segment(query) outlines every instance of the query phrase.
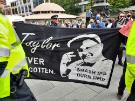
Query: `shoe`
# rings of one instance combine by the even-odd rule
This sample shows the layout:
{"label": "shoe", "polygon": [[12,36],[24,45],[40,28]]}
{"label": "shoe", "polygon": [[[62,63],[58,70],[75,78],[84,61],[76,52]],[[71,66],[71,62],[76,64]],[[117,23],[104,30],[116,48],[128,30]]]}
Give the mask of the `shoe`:
{"label": "shoe", "polygon": [[117,94],[117,99],[120,100],[121,100],[123,95]]}

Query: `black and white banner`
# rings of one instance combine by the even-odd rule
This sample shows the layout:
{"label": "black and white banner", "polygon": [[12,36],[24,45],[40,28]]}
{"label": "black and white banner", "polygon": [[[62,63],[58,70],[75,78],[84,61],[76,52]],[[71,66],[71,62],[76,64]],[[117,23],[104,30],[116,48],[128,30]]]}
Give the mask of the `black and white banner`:
{"label": "black and white banner", "polygon": [[26,24],[16,23],[15,25],[16,31],[18,35],[22,42],[27,58],[29,65],[29,69],[31,74],[31,78],[34,79],[53,80],[69,82],[73,82],[90,84],[104,87],[108,88],[109,86],[113,70],[118,48],[120,44],[119,35],[117,29],[84,29],[54,28],[42,26]]}

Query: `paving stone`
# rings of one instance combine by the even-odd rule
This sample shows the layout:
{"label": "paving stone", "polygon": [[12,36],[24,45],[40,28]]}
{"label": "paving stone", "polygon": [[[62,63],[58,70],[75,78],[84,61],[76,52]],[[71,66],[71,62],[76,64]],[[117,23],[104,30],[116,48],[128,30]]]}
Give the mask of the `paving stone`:
{"label": "paving stone", "polygon": [[[51,83],[55,86],[60,86],[65,84],[65,82],[64,82],[58,81],[48,81]],[[68,83],[70,82],[66,82],[67,84]]]}
{"label": "paving stone", "polygon": [[[32,92],[34,93],[34,95],[37,97],[42,94],[54,88],[54,86],[49,82],[48,81],[38,80],[37,82],[36,80],[31,80],[32,82],[29,82],[27,81],[27,83],[29,85]],[[32,85],[30,83],[32,83]],[[30,84],[30,85],[29,84]]]}
{"label": "paving stone", "polygon": [[82,87],[79,89],[77,89],[73,92],[63,98],[58,100],[59,101],[87,101],[96,95],[98,94],[92,90],[87,88],[88,87]]}
{"label": "paving stone", "polygon": [[98,87],[94,85],[85,85],[85,86],[94,91],[98,93],[99,93],[105,90],[107,88],[99,87]]}
{"label": "paving stone", "polygon": [[62,97],[67,95],[75,90],[76,89],[71,86],[72,85],[63,84],[65,85],[61,85],[61,87],[56,87],[52,89],[47,92],[40,95],[37,97],[40,97],[39,101],[55,101]]}

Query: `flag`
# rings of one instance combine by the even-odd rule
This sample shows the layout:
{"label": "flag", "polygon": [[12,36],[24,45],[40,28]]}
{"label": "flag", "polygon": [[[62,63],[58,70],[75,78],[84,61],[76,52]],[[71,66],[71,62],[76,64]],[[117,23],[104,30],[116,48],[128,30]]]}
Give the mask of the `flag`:
{"label": "flag", "polygon": [[72,82],[88,84],[99,86],[107,88],[109,87],[112,74],[117,54],[120,44],[118,30],[116,29],[91,29],[59,28],[49,27],[37,25],[25,24],[19,23],[15,23],[16,29],[16,31],[19,37],[22,42],[27,58],[31,75],[31,77],[29,78],[35,79],[50,80],[68,82]]}

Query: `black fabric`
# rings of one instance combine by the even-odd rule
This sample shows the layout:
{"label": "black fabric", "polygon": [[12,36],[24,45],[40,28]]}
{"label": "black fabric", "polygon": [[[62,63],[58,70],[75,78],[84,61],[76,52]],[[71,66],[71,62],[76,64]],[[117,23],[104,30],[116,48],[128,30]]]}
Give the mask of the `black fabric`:
{"label": "black fabric", "polygon": [[[125,47],[124,46],[120,46],[118,52],[118,64],[122,65],[123,64],[122,61],[123,54],[123,50],[125,50]],[[119,33],[120,38],[121,42],[121,44],[126,45],[127,41],[127,37]]]}
{"label": "black fabric", "polygon": [[118,64],[121,63],[122,65],[122,60],[123,52],[123,48],[121,47],[119,47],[118,56]]}
{"label": "black fabric", "polygon": [[131,93],[127,99],[127,101],[135,101],[135,80],[132,85],[131,92]]}
{"label": "black fabric", "polygon": [[118,93],[119,95],[123,95],[126,85],[125,84],[125,74],[127,65],[126,60],[125,58],[124,64],[122,76],[121,76],[118,89]]}
{"label": "black fabric", "polygon": [[[23,42],[23,47],[25,51],[29,65],[29,69],[31,74],[30,78],[34,79],[51,80],[57,81],[72,82],[82,83],[86,84],[90,84],[100,86],[107,88],[109,87],[110,82],[114,66],[114,63],[116,59],[116,57],[118,53],[118,48],[120,45],[120,37],[118,31],[118,29],[90,29],[64,28],[48,27],[37,25],[25,24],[19,23],[15,23],[15,25],[16,31],[19,37]],[[79,45],[80,41],[82,46],[82,41],[88,39],[87,37],[83,37],[86,39],[79,39],[73,42],[73,43],[70,48],[68,45],[67,45],[69,41],[73,40],[72,39],[82,35],[87,36],[93,34],[97,35],[100,39],[103,46],[102,54],[105,59],[106,57],[106,61],[111,60],[111,66],[109,66],[110,70],[109,72],[105,71],[106,72],[110,74],[108,74],[109,78],[107,80],[108,83],[99,83],[92,81],[81,80],[75,79],[70,79],[61,76],[60,68],[60,64],[62,59],[62,56],[66,53],[73,51],[77,51],[80,47]],[[70,64],[81,59],[76,53],[75,55],[77,56],[72,58],[72,61],[70,61]],[[90,73],[86,72],[80,71],[78,72],[81,73],[85,75],[85,77],[93,74],[89,72]],[[96,67],[100,68],[104,68],[101,63],[100,67],[99,65]],[[99,70],[95,70],[97,71],[95,75],[97,75]],[[104,63],[106,62],[104,61],[100,61]],[[86,65],[90,66],[90,63]],[[92,69],[90,67],[89,71]],[[81,77],[79,77],[83,79],[85,78]],[[76,76],[78,77],[77,73]],[[55,45],[56,47],[53,46]],[[99,69],[102,70],[104,69]],[[94,78],[93,76],[92,79]],[[102,81],[97,81],[100,82]]]}
{"label": "black fabric", "polygon": [[0,62],[0,77],[2,75],[6,67],[8,62]]}
{"label": "black fabric", "polygon": [[26,83],[24,83],[22,87],[16,89],[16,91],[13,95],[12,93],[11,96],[1,99],[0,100],[1,101],[37,101],[32,93]]}
{"label": "black fabric", "polygon": [[[121,76],[118,89],[118,94],[122,96],[123,96],[126,85],[125,84],[125,75],[127,66],[127,62],[125,58],[124,64],[122,76]],[[131,88],[131,94],[128,96],[127,101],[135,101],[135,81],[134,81]]]}

